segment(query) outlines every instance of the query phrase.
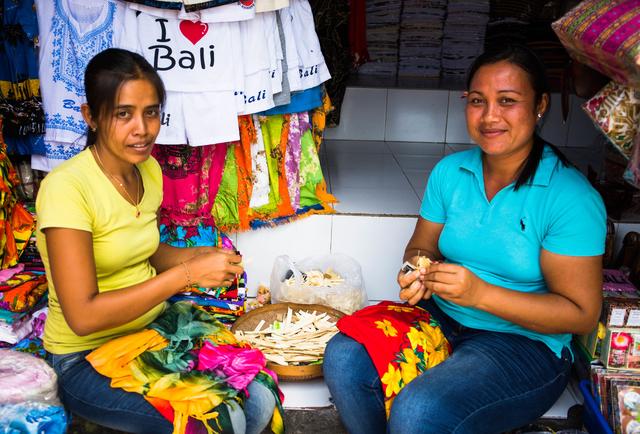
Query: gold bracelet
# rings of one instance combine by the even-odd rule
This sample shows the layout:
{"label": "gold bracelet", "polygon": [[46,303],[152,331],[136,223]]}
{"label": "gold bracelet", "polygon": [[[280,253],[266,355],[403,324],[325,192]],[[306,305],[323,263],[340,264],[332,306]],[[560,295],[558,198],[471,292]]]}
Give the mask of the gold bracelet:
{"label": "gold bracelet", "polygon": [[185,262],[181,262],[181,264],[184,268],[185,274],[187,281],[187,283],[185,287],[185,290],[189,290],[192,288],[193,284],[191,280],[191,277],[189,269],[186,264]]}

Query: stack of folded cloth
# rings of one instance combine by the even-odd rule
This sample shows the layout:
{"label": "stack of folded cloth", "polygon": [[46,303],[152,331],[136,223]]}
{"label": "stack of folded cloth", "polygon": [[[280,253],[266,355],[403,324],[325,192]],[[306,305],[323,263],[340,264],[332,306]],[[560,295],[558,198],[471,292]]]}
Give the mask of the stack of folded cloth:
{"label": "stack of folded cloth", "polygon": [[490,12],[490,0],[449,0],[447,7],[447,16],[444,27],[444,34],[442,48],[442,79],[463,79],[466,75],[470,66],[475,58],[484,51],[485,34]]}
{"label": "stack of folded cloth", "polygon": [[370,61],[360,66],[358,70],[360,74],[376,75],[381,76],[395,76],[397,72],[398,58],[398,44],[400,21],[401,0],[369,0],[366,2],[367,40]]}
{"label": "stack of folded cloth", "polygon": [[[213,315],[218,321],[230,327],[240,315],[245,313],[246,289],[246,273],[235,277],[231,286],[214,288],[188,288],[183,292],[170,298],[169,302],[188,301]],[[203,221],[194,226],[182,226],[171,223],[168,218],[161,218],[160,231],[160,241],[176,247],[187,247],[210,246],[223,248],[237,251],[228,237],[220,231],[210,221]]]}
{"label": "stack of folded cloth", "polygon": [[405,0],[400,19],[399,57],[398,76],[418,77],[437,80],[440,76],[442,43],[445,19],[447,11],[447,0],[431,0],[428,7],[424,7],[424,0]]}
{"label": "stack of folded cloth", "polygon": [[6,269],[0,271],[0,348],[9,348],[32,353],[43,358],[44,352],[41,339],[47,312],[47,295],[48,285],[44,270],[20,263],[14,267]]}

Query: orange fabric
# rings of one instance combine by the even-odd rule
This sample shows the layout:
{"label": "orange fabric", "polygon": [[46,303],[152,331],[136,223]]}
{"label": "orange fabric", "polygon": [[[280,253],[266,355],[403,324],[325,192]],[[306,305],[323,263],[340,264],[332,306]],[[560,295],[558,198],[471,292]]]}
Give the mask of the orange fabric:
{"label": "orange fabric", "polygon": [[250,115],[243,115],[238,117],[240,129],[240,141],[234,145],[234,151],[238,171],[237,175],[238,179],[238,200],[239,222],[239,231],[248,230],[250,227],[250,209],[249,205],[252,192],[252,179],[251,146],[257,139],[256,130]]}

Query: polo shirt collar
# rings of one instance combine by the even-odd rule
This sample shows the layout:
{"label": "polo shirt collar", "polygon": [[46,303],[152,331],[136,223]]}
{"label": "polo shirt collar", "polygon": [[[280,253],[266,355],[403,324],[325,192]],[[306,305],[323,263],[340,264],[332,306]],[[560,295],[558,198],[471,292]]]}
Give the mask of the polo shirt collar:
{"label": "polo shirt collar", "polygon": [[[531,184],[539,186],[548,186],[554,171],[559,161],[557,157],[551,149],[551,148],[545,145],[542,157]],[[478,180],[483,180],[482,155],[482,150],[478,147],[474,147],[465,159],[460,164],[460,168],[467,170],[475,175]]]}

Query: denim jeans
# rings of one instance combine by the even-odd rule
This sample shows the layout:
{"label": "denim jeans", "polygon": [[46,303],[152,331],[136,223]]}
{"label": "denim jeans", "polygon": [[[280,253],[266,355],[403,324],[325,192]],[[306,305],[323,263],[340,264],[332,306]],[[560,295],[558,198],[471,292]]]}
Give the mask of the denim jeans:
{"label": "denim jeans", "polygon": [[[49,354],[48,359],[58,376],[59,395],[66,409],[76,415],[102,426],[130,433],[151,434],[173,433],[173,425],[139,394],[111,387],[109,378],[98,373],[85,358],[89,351],[83,351],[61,355]],[[263,385],[254,381],[248,387],[249,397],[245,402],[244,412],[239,405],[229,406],[229,412],[235,434],[258,434],[269,424],[275,405],[275,399],[272,393]]]}
{"label": "denim jeans", "polygon": [[344,425],[351,434],[459,433],[499,433],[520,427],[543,415],[557,400],[567,385],[571,369],[571,352],[565,348],[560,359],[544,344],[519,335],[470,329],[462,326],[442,312],[432,300],[420,302],[441,324],[442,330],[454,349],[448,359],[417,377],[402,389],[393,402],[388,421],[384,409],[384,398],[379,376],[364,346],[343,334],[338,334],[330,340],[325,351],[323,366],[325,380]]}

